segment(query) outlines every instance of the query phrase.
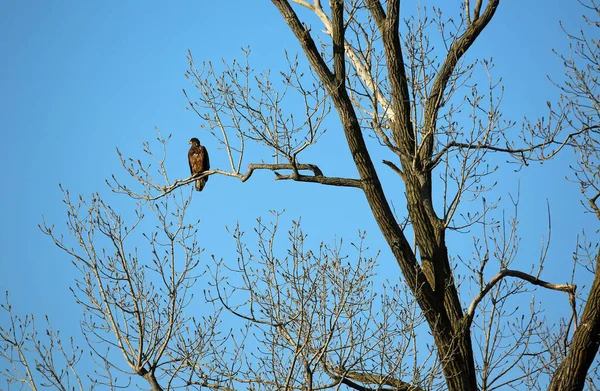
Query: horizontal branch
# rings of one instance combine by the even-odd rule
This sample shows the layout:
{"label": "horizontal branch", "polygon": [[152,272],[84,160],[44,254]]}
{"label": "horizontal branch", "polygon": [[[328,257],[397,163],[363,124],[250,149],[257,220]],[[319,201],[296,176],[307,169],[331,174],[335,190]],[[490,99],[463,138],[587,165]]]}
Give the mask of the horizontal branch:
{"label": "horizontal branch", "polygon": [[309,176],[298,174],[280,175],[282,174],[275,173],[276,177],[275,180],[292,180],[302,182],[307,182],[318,183],[331,186],[350,187],[362,188],[362,181],[357,179],[343,178],[336,177],[314,176]]}
{"label": "horizontal branch", "polygon": [[227,172],[223,172],[219,170],[219,173],[231,176],[234,176],[238,178],[243,182],[247,181],[251,176],[255,170],[269,170],[273,171],[280,170],[308,170],[313,172],[315,176],[323,176],[322,171],[316,165],[310,164],[272,164],[258,163],[248,164],[248,171],[244,174],[235,174]]}
{"label": "horizontal branch", "polygon": [[[393,387],[388,390],[401,391],[423,391],[423,388],[417,386],[389,376],[375,375],[375,374],[356,372],[346,372],[344,376],[340,376],[338,380],[347,386],[356,390],[362,391],[387,390],[381,386],[386,386]],[[373,385],[376,387],[369,387],[358,384],[355,382]]]}
{"label": "horizontal branch", "polygon": [[228,311],[232,314],[240,318],[256,324],[265,325],[270,327],[277,328],[285,327],[299,318],[302,313],[301,310],[288,320],[282,321],[275,323],[269,321],[256,318],[254,315],[250,316],[240,313],[230,306],[228,304],[221,294],[221,290],[217,289],[218,300],[224,307]]}
{"label": "horizontal branch", "polygon": [[[277,164],[255,163],[248,165],[248,169],[246,173],[239,173],[215,169],[211,170],[179,180],[175,180],[171,185],[163,187],[151,186],[161,191],[158,195],[154,196],[141,195],[134,192],[130,189],[117,183],[117,187],[113,187],[113,191],[127,194],[133,198],[154,201],[163,197],[175,190],[179,188],[194,182],[198,179],[215,174],[219,174],[240,179],[244,183],[251,177],[255,170],[267,170],[274,171],[276,176],[274,180],[293,180],[301,182],[309,182],[318,183],[326,185],[362,188],[362,181],[357,179],[333,177],[328,177],[324,176],[320,168],[313,164]],[[276,172],[279,170],[293,170],[295,173],[288,175],[282,175]],[[297,171],[312,171],[314,176],[301,175]]]}
{"label": "horizontal branch", "polygon": [[553,138],[531,146],[526,148],[516,148],[516,149],[505,147],[497,147],[489,144],[471,143],[464,143],[453,141],[449,143],[434,156],[426,168],[426,170],[432,170],[439,164],[443,156],[453,148],[458,149],[467,149],[484,150],[498,152],[508,153],[512,155],[521,155],[524,164],[528,164],[526,162],[525,154],[541,149],[554,144],[558,144],[557,149],[543,159],[549,159],[556,155],[561,149],[567,145],[569,141],[579,135],[588,131],[600,128],[600,126],[590,126],[569,134],[566,137],[563,141],[558,141]]}
{"label": "horizontal branch", "polygon": [[[503,269],[490,280],[479,294],[474,298],[469,307],[466,316],[466,322],[467,329],[470,328],[477,305],[481,302],[487,293],[499,282],[506,277],[515,277],[529,282],[534,285],[540,286],[547,289],[565,292],[569,294],[570,299],[574,297],[576,290],[576,285],[572,284],[555,284],[547,282],[524,272],[507,269]],[[572,306],[574,304],[574,300],[570,300]],[[575,313],[575,308],[572,309]]]}

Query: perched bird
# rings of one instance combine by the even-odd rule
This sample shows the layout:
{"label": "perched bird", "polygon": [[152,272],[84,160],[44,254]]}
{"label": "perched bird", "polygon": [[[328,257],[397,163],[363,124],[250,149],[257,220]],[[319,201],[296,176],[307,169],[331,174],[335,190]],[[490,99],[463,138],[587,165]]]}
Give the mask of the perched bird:
{"label": "perched bird", "polygon": [[[200,174],[210,169],[209,156],[207,151],[205,147],[200,144],[200,141],[196,138],[192,138],[188,144],[192,144],[188,153],[188,158],[191,174],[194,175]],[[202,191],[205,185],[208,180],[208,176],[205,176],[196,180],[195,187],[197,191]]]}

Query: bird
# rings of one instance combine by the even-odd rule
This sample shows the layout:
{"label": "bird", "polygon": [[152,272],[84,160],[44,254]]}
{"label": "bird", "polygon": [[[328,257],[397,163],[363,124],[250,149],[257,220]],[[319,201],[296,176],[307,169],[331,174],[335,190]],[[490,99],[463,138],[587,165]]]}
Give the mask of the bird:
{"label": "bird", "polygon": [[[210,169],[209,156],[207,151],[205,147],[201,145],[199,139],[194,137],[189,142],[191,146],[188,153],[188,158],[190,170],[192,176],[202,173]],[[204,176],[204,177],[197,179],[195,183],[195,187],[197,191],[202,191],[205,185],[208,180],[208,176]]]}

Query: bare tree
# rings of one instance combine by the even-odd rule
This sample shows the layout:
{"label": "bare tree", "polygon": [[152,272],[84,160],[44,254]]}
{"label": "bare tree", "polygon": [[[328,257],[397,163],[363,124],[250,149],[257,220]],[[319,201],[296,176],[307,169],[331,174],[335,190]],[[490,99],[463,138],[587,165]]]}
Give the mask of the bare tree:
{"label": "bare tree", "polygon": [[[496,204],[482,197],[494,184],[494,155],[502,154],[523,167],[533,161],[550,159],[565,147],[577,150],[580,162],[574,173],[590,210],[600,218],[598,172],[598,41],[582,33],[571,35],[572,54],[563,58],[567,72],[561,103],[551,110],[550,121],[527,122],[519,135],[506,131],[516,124],[501,117],[502,88],[494,77],[492,60],[467,60],[466,54],[494,16],[500,0],[465,0],[452,19],[436,9],[420,9],[416,16],[402,17],[399,0],[331,0],[327,6],[316,0],[272,0],[302,48],[308,69],[300,58],[286,54],[289,68],[274,77],[270,72],[254,73],[249,50],[219,73],[211,62],[196,65],[190,52],[187,76],[196,91],[185,93],[191,109],[222,146],[230,167],[213,169],[200,175],[224,175],[248,181],[255,170],[272,170],[276,179],[352,188],[362,192],[403,277],[402,281],[375,283],[379,263],[391,263],[368,248],[364,232],[352,243],[309,244],[299,222],[293,222],[287,233],[287,246],[281,246],[279,212],[268,223],[259,218],[254,233],[257,246],[251,246],[242,227],[230,231],[236,251],[235,260],[213,257],[207,274],[200,273],[199,263],[206,263],[196,236],[197,223],[185,218],[196,176],[171,181],[166,171],[167,140],[159,136],[162,154],[155,154],[150,143],[143,145],[153,164],[119,155],[130,180],[110,179],[111,189],[135,200],[137,211],[131,224],[98,196],[73,200],[66,191],[67,227],[76,245],[70,245],[50,225],[41,227],[71,258],[82,274],[73,291],[85,311],[83,327],[89,346],[107,373],[92,382],[117,387],[113,370],[141,376],[153,390],[181,388],[313,390],[344,387],[357,390],[490,390],[508,388],[571,390],[598,389],[591,367],[598,350],[600,330],[600,279],[597,246],[581,241],[576,266],[595,274],[588,297],[576,291],[574,281],[563,285],[543,280],[541,273],[549,252],[547,239],[535,269],[518,271],[518,196],[513,196],[514,215],[497,219]],[[359,177],[326,175],[317,163],[300,160],[325,132],[325,124],[335,113]],[[21,340],[37,346],[27,319],[17,318],[6,305],[12,328],[1,330],[5,357],[14,364],[13,379],[34,386],[33,368],[45,376],[60,371],[28,360]],[[517,313],[514,309],[534,288],[562,292],[572,309],[555,330],[544,323],[543,310],[536,302]],[[395,213],[381,183],[381,169],[393,171],[404,188],[406,211]],[[471,254],[448,248],[447,233],[467,228],[474,233]],[[210,283],[197,307],[191,290],[199,277]],[[587,5],[593,18],[587,20],[596,30],[599,7],[593,1]],[[224,326],[225,318],[245,321],[241,330]],[[82,355],[65,356],[67,369],[73,367]],[[101,351],[108,346],[123,357],[119,360]],[[470,79],[487,81],[483,92]],[[467,271],[467,278],[456,278],[455,269]],[[56,385],[71,384],[54,374]],[[154,223],[144,223],[149,211]],[[200,321],[188,313],[201,312]]]}
{"label": "bare tree", "polygon": [[[36,390],[50,386],[60,390],[74,390],[95,389],[95,384],[91,384],[85,389],[77,367],[84,350],[74,345],[73,339],[69,340],[69,345],[64,346],[57,332],[53,330],[47,318],[48,325],[46,332],[46,344],[40,337],[35,325],[35,320],[33,316],[20,317],[14,313],[7,294],[5,303],[0,306],[3,312],[8,315],[8,321],[6,326],[0,327],[0,337],[1,345],[0,356],[7,365],[0,370],[1,375],[5,378],[8,390],[13,385],[27,386],[32,390]],[[30,349],[35,352],[35,359],[30,356]],[[35,360],[35,364],[29,361]]]}
{"label": "bare tree", "polygon": [[[561,56],[566,70],[566,81],[559,85],[562,92],[560,108],[553,114],[566,119],[567,127],[574,130],[586,130],[571,141],[578,156],[578,164],[574,168],[574,179],[579,185],[584,199],[583,206],[600,220],[600,209],[597,204],[600,194],[600,137],[600,85],[598,79],[598,71],[600,67],[600,43],[594,34],[600,24],[600,6],[595,0],[580,3],[589,10],[584,18],[591,31],[591,36],[582,29],[578,34],[567,33],[571,41],[570,54]],[[567,351],[553,376],[549,389],[554,390],[581,390],[586,382],[586,374],[594,361],[600,345],[600,266],[600,252],[597,245],[583,241],[578,248],[577,260],[583,263],[594,276],[577,328],[574,332]],[[599,369],[595,368],[596,380]]]}

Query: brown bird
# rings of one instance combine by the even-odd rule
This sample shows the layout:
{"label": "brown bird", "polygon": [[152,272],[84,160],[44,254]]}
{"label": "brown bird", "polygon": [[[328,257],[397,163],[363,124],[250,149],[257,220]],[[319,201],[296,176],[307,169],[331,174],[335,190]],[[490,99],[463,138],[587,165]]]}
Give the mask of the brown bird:
{"label": "brown bird", "polygon": [[[192,138],[188,144],[192,144],[188,153],[188,158],[190,169],[192,176],[195,175],[200,174],[210,169],[209,156],[207,151],[205,147],[201,145],[199,140],[196,138]],[[195,187],[197,191],[202,191],[205,185],[208,180],[208,176],[205,176],[196,180]]]}

